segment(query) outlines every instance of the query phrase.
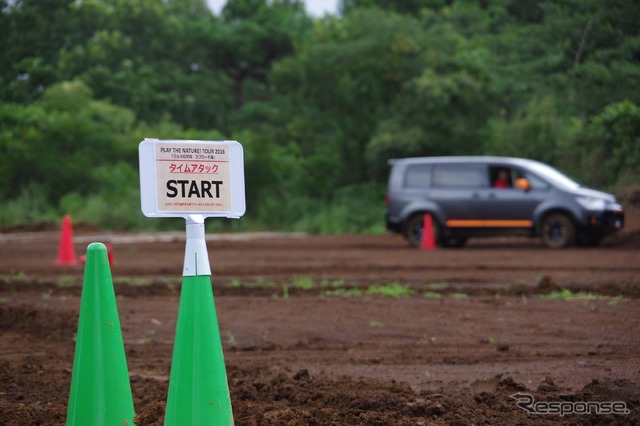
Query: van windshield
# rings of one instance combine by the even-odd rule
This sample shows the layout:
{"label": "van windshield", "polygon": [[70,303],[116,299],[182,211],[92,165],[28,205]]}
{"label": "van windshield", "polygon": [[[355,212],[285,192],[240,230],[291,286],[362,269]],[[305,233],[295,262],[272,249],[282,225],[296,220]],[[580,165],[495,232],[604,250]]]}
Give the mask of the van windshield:
{"label": "van windshield", "polygon": [[537,162],[530,162],[529,165],[533,171],[537,173],[542,178],[559,187],[572,190],[583,186],[554,168],[545,164]]}

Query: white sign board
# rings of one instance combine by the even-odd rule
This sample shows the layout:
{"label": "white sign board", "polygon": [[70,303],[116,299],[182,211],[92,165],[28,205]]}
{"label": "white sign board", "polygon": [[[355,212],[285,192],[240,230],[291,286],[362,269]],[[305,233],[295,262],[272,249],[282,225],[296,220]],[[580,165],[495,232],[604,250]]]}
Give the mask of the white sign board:
{"label": "white sign board", "polygon": [[185,217],[190,216],[239,218],[245,211],[244,173],[243,150],[242,145],[235,141],[210,141],[145,139],[139,146],[141,204],[143,214],[148,217]]}

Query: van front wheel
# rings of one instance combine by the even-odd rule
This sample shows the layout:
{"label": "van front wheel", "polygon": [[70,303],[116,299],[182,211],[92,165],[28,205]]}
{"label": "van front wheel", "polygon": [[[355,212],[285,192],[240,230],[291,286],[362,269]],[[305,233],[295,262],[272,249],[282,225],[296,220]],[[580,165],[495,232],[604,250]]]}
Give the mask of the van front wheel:
{"label": "van front wheel", "polygon": [[546,245],[551,248],[563,248],[574,244],[576,237],[576,228],[571,218],[564,214],[560,213],[555,213],[547,216],[542,220],[541,229],[542,237]]}

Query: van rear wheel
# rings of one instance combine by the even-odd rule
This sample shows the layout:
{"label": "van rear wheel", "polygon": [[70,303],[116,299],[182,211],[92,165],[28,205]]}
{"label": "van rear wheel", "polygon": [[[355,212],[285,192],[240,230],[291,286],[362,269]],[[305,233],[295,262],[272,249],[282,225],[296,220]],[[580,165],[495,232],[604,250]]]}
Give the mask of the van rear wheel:
{"label": "van rear wheel", "polygon": [[[422,242],[424,223],[424,215],[417,214],[411,217],[406,223],[404,234],[412,246],[416,247],[420,247]],[[435,242],[439,246],[444,248],[448,247],[453,248],[461,248],[467,243],[467,237],[456,237],[444,236],[440,227],[435,218],[432,217],[432,230]]]}
{"label": "van rear wheel", "polygon": [[[424,227],[424,214],[416,214],[409,219],[406,223],[404,231],[405,236],[412,246],[416,247],[420,247],[422,242]],[[439,231],[439,227],[435,219],[432,216],[432,230],[435,241],[438,242]]]}
{"label": "van rear wheel", "polygon": [[542,238],[547,246],[551,248],[562,248],[567,247],[575,243],[576,237],[576,228],[572,220],[566,214],[558,213],[554,213],[545,217],[542,222],[541,227]]}

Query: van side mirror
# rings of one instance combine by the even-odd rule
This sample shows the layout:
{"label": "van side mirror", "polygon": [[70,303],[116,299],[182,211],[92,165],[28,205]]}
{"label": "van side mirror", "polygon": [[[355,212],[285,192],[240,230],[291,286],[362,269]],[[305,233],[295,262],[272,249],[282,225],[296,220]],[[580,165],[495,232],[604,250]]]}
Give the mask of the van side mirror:
{"label": "van side mirror", "polygon": [[519,178],[517,179],[516,180],[516,185],[515,183],[516,188],[526,191],[530,190],[531,189],[531,185],[528,179],[524,178]]}

